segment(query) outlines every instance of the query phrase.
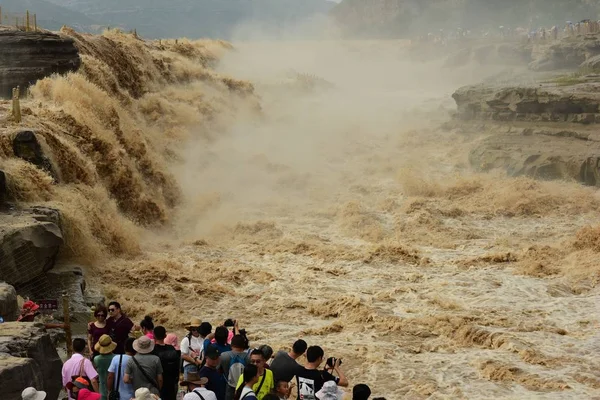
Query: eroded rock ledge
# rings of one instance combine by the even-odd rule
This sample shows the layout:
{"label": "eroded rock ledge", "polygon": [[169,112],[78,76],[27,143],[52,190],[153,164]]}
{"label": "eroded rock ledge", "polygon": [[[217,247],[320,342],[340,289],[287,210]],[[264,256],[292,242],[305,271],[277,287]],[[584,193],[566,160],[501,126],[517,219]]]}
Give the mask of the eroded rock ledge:
{"label": "eroded rock ledge", "polygon": [[0,27],[0,97],[10,98],[13,87],[19,86],[24,89],[37,80],[55,73],[64,73],[78,69],[81,63],[78,51],[72,39],[48,32],[24,32]]}

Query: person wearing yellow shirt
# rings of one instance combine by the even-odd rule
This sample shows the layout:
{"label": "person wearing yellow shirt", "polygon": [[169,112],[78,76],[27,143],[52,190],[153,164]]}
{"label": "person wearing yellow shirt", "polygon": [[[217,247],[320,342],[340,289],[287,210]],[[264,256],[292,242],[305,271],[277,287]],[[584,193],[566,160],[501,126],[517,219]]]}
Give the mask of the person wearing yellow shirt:
{"label": "person wearing yellow shirt", "polygon": [[[274,389],[274,379],[272,371],[265,368],[266,361],[264,357],[263,352],[259,349],[254,349],[250,355],[250,363],[255,365],[258,370],[259,379],[257,383],[253,385],[252,389],[256,394],[258,400],[261,400]],[[238,388],[243,385],[243,377],[241,375],[236,388]]]}

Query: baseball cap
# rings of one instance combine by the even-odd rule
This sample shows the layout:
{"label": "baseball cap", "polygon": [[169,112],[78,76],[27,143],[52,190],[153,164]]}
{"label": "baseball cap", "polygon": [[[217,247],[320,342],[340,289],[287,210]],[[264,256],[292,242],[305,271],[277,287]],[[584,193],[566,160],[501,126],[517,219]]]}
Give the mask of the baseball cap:
{"label": "baseball cap", "polygon": [[215,345],[211,344],[209,344],[204,350],[205,357],[215,360],[219,357],[221,353],[219,349]]}

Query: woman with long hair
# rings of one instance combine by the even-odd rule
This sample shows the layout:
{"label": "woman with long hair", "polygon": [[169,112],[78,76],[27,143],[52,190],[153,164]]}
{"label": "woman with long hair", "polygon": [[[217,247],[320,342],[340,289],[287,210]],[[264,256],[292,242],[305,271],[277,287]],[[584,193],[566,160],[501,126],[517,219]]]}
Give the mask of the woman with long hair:
{"label": "woman with long hair", "polygon": [[103,305],[97,305],[94,311],[94,316],[97,320],[88,324],[88,348],[92,359],[100,353],[95,350],[95,345],[99,340],[101,336],[105,334],[109,334],[110,328],[109,324],[107,323],[107,319],[108,313],[107,308]]}
{"label": "woman with long hair", "polygon": [[154,325],[153,320],[151,316],[145,316],[143,320],[141,321],[140,326],[143,335],[144,335],[148,337],[153,340],[154,340]]}
{"label": "woman with long hair", "polygon": [[243,377],[243,384],[238,387],[235,393],[234,400],[258,400],[256,395],[252,388],[259,380],[258,367],[253,364],[249,364],[244,368]]}

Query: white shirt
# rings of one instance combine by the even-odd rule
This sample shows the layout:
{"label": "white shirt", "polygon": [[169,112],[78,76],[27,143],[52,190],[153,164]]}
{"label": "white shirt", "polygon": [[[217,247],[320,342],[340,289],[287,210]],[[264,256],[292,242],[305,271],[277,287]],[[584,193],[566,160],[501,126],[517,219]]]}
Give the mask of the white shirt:
{"label": "white shirt", "polygon": [[214,392],[210,391],[203,387],[201,388],[197,388],[193,390],[193,392],[188,393],[184,396],[183,400],[201,400],[201,399],[195,392],[199,393],[204,399],[205,400],[217,400],[217,398]]}
{"label": "white shirt", "polygon": [[[180,345],[181,355],[188,355],[193,358],[199,356],[202,351],[203,351],[204,339],[200,337],[191,336],[191,350],[190,345],[187,334],[182,340]],[[192,363],[184,360],[183,364],[185,368],[185,366]],[[195,397],[199,399],[197,395]]]}

